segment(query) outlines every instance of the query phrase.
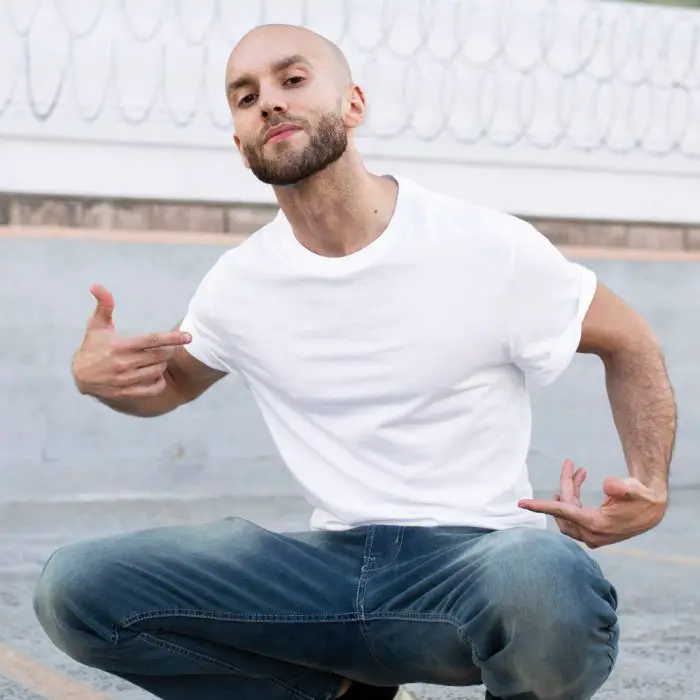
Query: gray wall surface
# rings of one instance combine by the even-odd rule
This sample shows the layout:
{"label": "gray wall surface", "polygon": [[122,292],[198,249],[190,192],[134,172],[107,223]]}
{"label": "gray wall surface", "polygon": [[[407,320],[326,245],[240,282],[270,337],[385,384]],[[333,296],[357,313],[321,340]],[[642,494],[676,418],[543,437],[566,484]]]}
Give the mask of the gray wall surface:
{"label": "gray wall surface", "polygon": [[[87,288],[95,281],[105,285],[116,295],[116,328],[126,334],[171,328],[181,317],[198,281],[224,249],[216,246],[135,244],[12,238],[0,240],[0,412],[0,501],[88,498],[117,498],[135,495],[190,497],[212,494],[281,495],[297,492],[246,389],[233,379],[225,380],[192,405],[159,419],[138,419],[120,415],[77,393],[70,374],[71,357],[81,340],[86,319],[95,306]],[[609,285],[651,320],[664,345],[680,408],[680,424],[672,482],[675,487],[700,485],[697,450],[700,427],[700,376],[695,359],[700,356],[700,267],[692,262],[633,262],[592,260],[586,263]],[[535,424],[530,465],[535,488],[546,493],[555,490],[561,464],[566,457],[589,469],[589,490],[599,490],[603,477],[626,472],[606,397],[602,367],[596,359],[579,356],[556,385],[534,394]]]}

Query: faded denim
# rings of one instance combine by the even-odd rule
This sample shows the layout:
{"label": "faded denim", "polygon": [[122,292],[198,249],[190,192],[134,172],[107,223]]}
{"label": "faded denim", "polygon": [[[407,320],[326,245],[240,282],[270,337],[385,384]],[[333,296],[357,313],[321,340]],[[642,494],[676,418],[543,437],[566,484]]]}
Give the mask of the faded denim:
{"label": "faded denim", "polygon": [[373,525],[342,532],[275,533],[243,519],[233,518],[206,524],[158,528],[73,544],[57,550],[46,564],[35,593],[34,608],[43,629],[56,646],[78,662],[107,671],[168,700],[329,700],[337,696],[343,676],[377,686],[418,682],[456,686],[485,684],[493,695],[508,700],[589,700],[608,678],[618,655],[617,593],[593,558],[575,542],[557,532],[522,528],[500,531],[458,527],[427,528]]}

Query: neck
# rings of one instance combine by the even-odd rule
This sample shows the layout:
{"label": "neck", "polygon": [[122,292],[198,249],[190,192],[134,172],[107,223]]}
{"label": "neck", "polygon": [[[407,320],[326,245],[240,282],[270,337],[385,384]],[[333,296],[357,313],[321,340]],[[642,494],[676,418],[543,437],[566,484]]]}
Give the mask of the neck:
{"label": "neck", "polygon": [[368,245],[382,234],[391,220],[396,205],[397,187],[395,181],[370,174],[365,168],[358,154],[348,150],[339,160],[322,171],[296,185],[275,188],[275,194],[280,207],[290,224],[298,241],[304,246],[317,254],[329,257],[338,257],[351,254]]}

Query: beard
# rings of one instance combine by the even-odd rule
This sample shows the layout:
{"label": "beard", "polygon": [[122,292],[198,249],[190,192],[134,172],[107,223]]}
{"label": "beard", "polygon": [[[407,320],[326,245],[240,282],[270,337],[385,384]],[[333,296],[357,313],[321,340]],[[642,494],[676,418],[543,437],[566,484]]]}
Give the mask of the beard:
{"label": "beard", "polygon": [[347,135],[343,119],[331,112],[320,116],[312,129],[310,123],[281,118],[269,124],[269,128],[287,122],[303,127],[309,138],[309,143],[300,151],[295,150],[292,145],[284,141],[277,144],[277,153],[267,157],[264,152],[264,143],[260,140],[244,146],[242,150],[254,175],[264,183],[275,186],[286,186],[296,184],[320,172],[339,159],[346,151],[348,144]]}

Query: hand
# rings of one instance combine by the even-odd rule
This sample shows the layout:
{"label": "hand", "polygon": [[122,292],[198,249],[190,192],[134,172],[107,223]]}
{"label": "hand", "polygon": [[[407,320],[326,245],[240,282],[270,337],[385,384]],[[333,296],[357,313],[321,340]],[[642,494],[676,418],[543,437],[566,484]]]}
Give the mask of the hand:
{"label": "hand", "polygon": [[114,299],[110,292],[100,285],[94,285],[90,290],[97,301],[97,306],[88,321],[84,339],[73,360],[72,372],[77,388],[81,393],[103,399],[143,397],[157,396],[166,386],[164,375],[169,361],[177,348],[192,341],[190,335],[177,331],[150,334],[134,338],[122,338],[117,332],[113,321]]}
{"label": "hand", "polygon": [[567,460],[564,464],[561,475],[560,490],[551,500],[525,499],[519,501],[519,507],[535,512],[548,514],[554,517],[561,532],[585,544],[593,549],[625,540],[638,535],[653,528],[663,519],[667,506],[667,493],[665,487],[650,487],[631,477],[623,479],[615,477],[607,477],[603,484],[605,498],[600,508],[583,506],[580,499],[581,486],[587,477],[584,469],[574,470],[573,462]]}

